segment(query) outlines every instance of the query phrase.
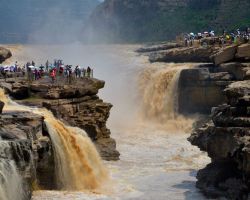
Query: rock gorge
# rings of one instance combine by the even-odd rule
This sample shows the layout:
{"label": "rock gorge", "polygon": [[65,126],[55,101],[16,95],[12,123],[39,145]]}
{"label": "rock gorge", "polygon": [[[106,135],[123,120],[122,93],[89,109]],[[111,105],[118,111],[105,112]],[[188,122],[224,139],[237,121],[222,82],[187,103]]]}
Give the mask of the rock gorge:
{"label": "rock gorge", "polygon": [[[197,176],[197,186],[207,197],[212,198],[226,197],[228,199],[248,199],[249,193],[249,152],[248,148],[249,144],[250,124],[249,101],[250,89],[250,43],[245,44],[231,45],[221,48],[212,46],[204,47],[178,47],[172,44],[163,44],[139,49],[138,52],[147,55],[151,62],[179,62],[186,66],[186,62],[193,62],[193,68],[182,70],[179,77],[178,108],[179,113],[186,115],[197,113],[204,114],[206,117],[195,123],[195,128],[188,140],[194,145],[199,147],[202,151],[206,151],[212,162],[203,169],[199,170]],[[209,117],[210,110],[212,114]]]}
{"label": "rock gorge", "polygon": [[71,126],[75,126],[81,128],[86,131],[89,136],[96,145],[99,150],[102,157],[106,160],[115,160],[119,159],[119,154],[116,150],[116,143],[110,136],[110,130],[105,126],[108,119],[110,110],[112,106],[111,104],[103,102],[97,95],[99,89],[103,88],[105,83],[101,80],[84,78],[71,85],[54,85],[47,82],[44,83],[40,82],[28,83],[26,80],[1,82],[1,86],[4,87],[8,94],[15,99],[19,99],[19,103],[33,106],[44,107],[51,111],[57,118],[61,119]]}
{"label": "rock gorge", "polygon": [[[183,47],[176,44],[164,44],[138,50],[149,56],[150,62],[159,62],[159,60],[151,60],[152,56],[165,57],[176,62],[182,54],[182,59],[178,63],[186,65],[192,55],[193,67],[183,69],[180,73],[178,88],[178,112],[184,115],[198,113],[208,115],[212,107],[212,121],[207,123],[199,122],[197,128],[189,139],[191,143],[197,146],[203,151],[207,151],[213,162],[204,169],[199,171],[197,176],[198,180],[197,185],[206,196],[215,198],[223,196],[234,199],[244,199],[248,194],[248,159],[247,154],[249,127],[249,81],[250,75],[249,52],[249,44],[237,45],[231,45],[225,48],[202,47],[202,53],[199,47]],[[17,103],[39,107],[45,107],[53,112],[55,116],[61,119],[70,125],[79,127],[85,130],[97,147],[103,158],[107,160],[118,160],[119,154],[115,149],[115,141],[110,138],[110,131],[105,127],[112,105],[104,102],[97,96],[99,89],[104,88],[104,82],[96,79],[87,79],[74,80],[76,84],[65,84],[59,81],[54,86],[43,80],[31,83],[18,78],[5,81],[1,81],[1,85],[12,98],[16,99]],[[1,119],[3,119],[1,136],[8,144],[4,151],[3,159],[14,159],[21,173],[26,179],[26,190],[30,195],[32,186],[36,186],[36,181],[42,187],[49,189],[56,187],[53,180],[47,185],[48,178],[54,180],[54,168],[49,166],[54,166],[53,150],[46,126],[44,124],[44,119],[33,114],[30,119],[24,111],[18,113],[3,113]],[[200,58],[206,54],[206,63],[201,63]],[[33,130],[23,130],[23,126],[30,126]],[[17,147],[9,147],[13,142]],[[171,62],[168,60],[161,60],[161,62]],[[26,144],[19,145],[20,140]],[[9,118],[11,126],[6,122]],[[50,176],[43,176],[47,172]],[[22,137],[17,139],[16,134]],[[33,138],[27,132],[32,134]]]}
{"label": "rock gorge", "polygon": [[[110,130],[106,127],[106,123],[109,117],[110,110],[113,106],[109,103],[104,102],[97,96],[98,90],[104,87],[105,82],[100,80],[85,78],[78,80],[73,84],[65,84],[61,82],[58,84],[51,84],[48,79],[31,83],[24,78],[19,77],[17,78],[9,78],[5,82],[3,78],[0,85],[9,96],[20,104],[15,105],[17,110],[22,108],[22,104],[30,107],[30,109],[35,108],[46,108],[52,112],[55,116],[69,126],[78,127],[86,131],[89,137],[93,141],[101,156],[105,160],[118,160],[120,155],[116,148],[116,141],[110,137]],[[54,149],[48,129],[44,117],[25,110],[24,111],[4,110],[5,103],[8,101],[2,89],[0,107],[1,107],[0,122],[0,170],[6,169],[11,171],[13,162],[13,170],[17,169],[16,176],[20,174],[23,180],[23,187],[21,188],[22,183],[11,183],[16,185],[22,191],[19,197],[6,197],[14,200],[20,199],[25,200],[31,198],[32,191],[36,189],[58,189],[58,184],[55,176],[56,172],[55,164]],[[4,173],[1,180],[3,185],[8,183],[12,177],[4,177]],[[3,60],[7,59],[10,56],[5,56],[8,50],[4,50],[2,54]]]}

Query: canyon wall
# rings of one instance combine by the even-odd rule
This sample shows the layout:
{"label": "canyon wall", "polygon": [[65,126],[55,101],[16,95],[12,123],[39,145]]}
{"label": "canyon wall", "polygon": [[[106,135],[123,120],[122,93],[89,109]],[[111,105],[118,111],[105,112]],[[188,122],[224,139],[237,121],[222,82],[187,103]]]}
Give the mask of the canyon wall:
{"label": "canyon wall", "polygon": [[138,49],[138,51],[148,55],[151,62],[176,62],[183,66],[191,64],[186,62],[192,62],[193,66],[188,69],[183,69],[180,74],[178,92],[178,110],[180,114],[188,115],[197,113],[203,115],[202,119],[195,123],[195,128],[188,140],[194,145],[199,147],[202,151],[206,151],[211,159],[211,163],[204,168],[198,171],[196,185],[208,198],[216,198],[225,197],[228,199],[249,199],[249,191],[250,187],[249,182],[249,154],[250,114],[249,110],[250,102],[250,43],[244,43],[246,44],[228,45],[221,48],[219,46],[197,47],[177,47],[174,45],[163,44],[151,47]]}
{"label": "canyon wall", "polygon": [[12,82],[12,81],[0,83],[13,98],[21,100],[19,103],[23,103],[27,105],[32,105],[42,107],[44,107],[53,112],[56,117],[62,120],[67,124],[71,126],[75,126],[81,128],[86,131],[88,135],[96,145],[103,159],[108,160],[119,160],[119,153],[116,149],[116,141],[110,137],[110,131],[106,126],[106,125],[112,105],[104,102],[97,96],[98,90],[104,87],[105,82],[95,79],[83,78],[75,80],[74,84],[68,84],[59,79],[57,84],[51,84],[49,80],[36,81],[32,83],[28,83],[27,81],[23,80]]}

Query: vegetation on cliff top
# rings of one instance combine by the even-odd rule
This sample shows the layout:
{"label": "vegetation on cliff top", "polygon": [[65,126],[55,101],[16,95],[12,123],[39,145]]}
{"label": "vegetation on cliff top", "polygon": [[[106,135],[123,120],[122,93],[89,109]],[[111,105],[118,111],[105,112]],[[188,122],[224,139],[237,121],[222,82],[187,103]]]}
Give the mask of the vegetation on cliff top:
{"label": "vegetation on cliff top", "polygon": [[229,0],[225,1],[221,0],[156,0],[149,0],[138,1],[130,0],[107,0],[100,5],[99,5],[92,15],[90,21],[92,32],[96,34],[95,39],[106,40],[114,42],[138,42],[157,41],[169,39],[174,39],[176,35],[185,32],[192,32],[205,31],[211,29],[218,31],[225,29],[229,30],[250,25],[250,0]]}

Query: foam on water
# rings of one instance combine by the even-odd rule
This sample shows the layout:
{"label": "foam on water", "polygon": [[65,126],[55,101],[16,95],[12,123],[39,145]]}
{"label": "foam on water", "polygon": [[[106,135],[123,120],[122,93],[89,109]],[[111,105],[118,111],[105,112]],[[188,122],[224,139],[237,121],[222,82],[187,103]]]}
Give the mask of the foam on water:
{"label": "foam on water", "polygon": [[[10,160],[6,159],[1,159],[0,164],[0,199],[5,200],[25,200],[26,197],[22,187],[23,187],[22,179],[17,170],[17,168],[14,162]],[[9,145],[5,143],[1,141],[0,140],[0,145],[2,149],[4,145]]]}

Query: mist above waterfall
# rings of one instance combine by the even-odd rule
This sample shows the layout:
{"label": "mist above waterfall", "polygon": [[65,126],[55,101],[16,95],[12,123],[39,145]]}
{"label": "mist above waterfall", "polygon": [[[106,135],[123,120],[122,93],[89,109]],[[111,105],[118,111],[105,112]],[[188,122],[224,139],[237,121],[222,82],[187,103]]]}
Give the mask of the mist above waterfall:
{"label": "mist above waterfall", "polygon": [[93,9],[100,3],[98,0],[73,0],[75,1],[67,0],[24,0],[20,1],[12,0],[1,0],[0,17],[0,23],[1,27],[0,34],[0,43],[25,43],[52,44],[64,43],[62,44],[83,40],[83,34],[85,27],[85,23]]}

